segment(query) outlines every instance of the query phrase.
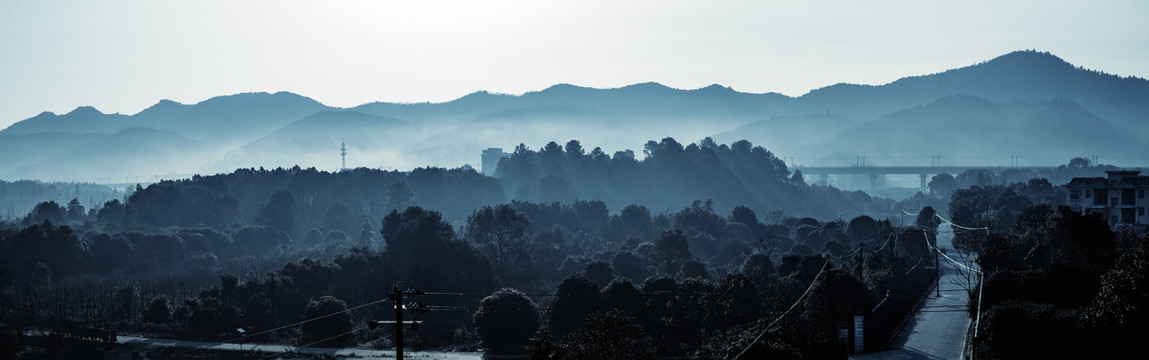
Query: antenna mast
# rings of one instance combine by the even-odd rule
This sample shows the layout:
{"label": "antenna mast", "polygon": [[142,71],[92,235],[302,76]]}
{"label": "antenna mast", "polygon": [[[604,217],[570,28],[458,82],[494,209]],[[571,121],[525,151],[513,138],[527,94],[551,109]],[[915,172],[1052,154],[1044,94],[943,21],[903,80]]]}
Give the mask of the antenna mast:
{"label": "antenna mast", "polygon": [[347,154],[345,142],[341,144],[340,149],[341,153],[342,163],[341,170],[346,169],[346,156]]}

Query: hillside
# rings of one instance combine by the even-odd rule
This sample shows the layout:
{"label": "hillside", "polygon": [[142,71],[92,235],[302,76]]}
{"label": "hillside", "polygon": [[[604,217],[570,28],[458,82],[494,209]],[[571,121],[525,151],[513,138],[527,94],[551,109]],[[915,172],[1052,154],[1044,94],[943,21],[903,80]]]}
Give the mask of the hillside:
{"label": "hillside", "polygon": [[91,181],[100,178],[140,177],[147,178],[156,175],[179,174],[183,176],[189,176],[187,164],[195,164],[211,153],[208,146],[200,142],[188,139],[176,133],[148,128],[132,127],[70,147],[48,156],[35,163],[30,163],[7,171],[0,175],[5,178],[22,178]]}
{"label": "hillside", "polygon": [[[775,93],[752,94],[717,85],[686,91],[651,82],[601,90],[564,83],[516,96],[479,91],[451,101],[439,103],[370,103],[344,109],[332,107],[293,93],[248,93],[216,97],[191,105],[164,100],[134,115],[106,114],[86,105],[64,115],[46,112],[0,130],[1,148],[21,159],[0,161],[0,176],[10,179],[66,180],[58,177],[73,170],[61,169],[50,154],[68,151],[80,164],[108,162],[109,151],[94,152],[81,146],[88,141],[136,127],[150,128],[200,145],[188,146],[176,163],[131,170],[151,174],[231,171],[235,167],[295,165],[333,170],[339,166],[338,145],[345,142],[351,150],[348,166],[406,169],[427,165],[451,167],[479,164],[479,151],[490,146],[512,149],[520,143],[535,149],[552,140],[562,143],[574,139],[603,146],[604,153],[633,149],[634,145],[669,137],[691,142],[710,136],[725,143],[747,138],[784,158],[797,157],[810,164],[833,154],[847,157],[866,156],[884,163],[924,164],[932,153],[981,164],[1000,164],[1012,154],[1046,164],[1058,164],[1073,156],[1096,155],[1143,165],[1130,151],[1142,149],[1149,132],[1149,80],[1124,78],[1072,65],[1049,53],[1019,50],[981,63],[928,75],[911,76],[883,85],[835,84],[794,98]],[[149,148],[142,147],[119,152],[126,162]],[[125,141],[121,146],[149,146],[153,144]]]}
{"label": "hillside", "polygon": [[119,114],[105,114],[90,106],[81,106],[68,113],[60,115],[50,112],[44,112],[34,117],[17,122],[0,132],[3,135],[26,135],[42,133],[90,133],[109,134],[121,130],[134,124],[132,117]]}
{"label": "hillside", "polygon": [[[1006,158],[1012,155],[1022,156],[1028,164],[1053,162],[1078,156],[1098,155],[1110,159],[1125,159],[1149,148],[1149,144],[1104,120],[1073,101],[1061,99],[1047,101],[999,103],[977,97],[964,95],[946,97],[928,104],[892,113],[844,131],[822,142],[809,147],[803,152],[816,153],[830,149],[849,154],[864,154],[869,157],[905,163],[927,163],[932,155],[943,155],[949,165],[986,165],[983,159]],[[1123,146],[1104,146],[1115,143]]]}
{"label": "hillside", "polygon": [[348,110],[319,112],[294,122],[255,141],[227,152],[220,161],[209,166],[215,172],[225,172],[239,168],[260,168],[291,167],[297,164],[338,164],[340,160],[339,143],[347,143],[351,166],[370,164],[382,164],[394,158],[400,143],[407,143],[415,127],[406,121],[370,115]]}
{"label": "hillside", "polygon": [[1124,78],[1075,66],[1049,53],[1030,51],[1016,51],[982,63],[930,75],[906,77],[885,85],[875,86],[840,84],[814,90],[798,99],[808,108],[820,108],[861,118],[871,118],[952,95],[970,95],[996,102],[1043,101],[1059,98],[1072,100],[1119,126],[1136,131],[1142,135],[1149,135],[1149,81],[1138,78]]}

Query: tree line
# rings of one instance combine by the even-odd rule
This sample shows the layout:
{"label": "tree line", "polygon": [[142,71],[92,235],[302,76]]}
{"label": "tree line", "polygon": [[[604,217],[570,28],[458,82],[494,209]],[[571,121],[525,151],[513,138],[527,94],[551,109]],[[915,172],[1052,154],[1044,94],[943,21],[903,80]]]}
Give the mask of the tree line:
{"label": "tree line", "polygon": [[982,278],[981,286],[970,289],[970,317],[980,319],[973,350],[978,358],[993,359],[1059,357],[1116,357],[1133,351],[1149,337],[1149,314],[1144,291],[1148,283],[1145,273],[1149,251],[1149,237],[1131,227],[1111,228],[1107,221],[1096,214],[1083,214],[1064,206],[1064,190],[1051,204],[1050,185],[1043,179],[1032,179],[1028,182],[961,189],[952,192],[949,210],[954,223],[989,229],[968,232],[955,227],[955,247],[975,254]]}
{"label": "tree line", "polygon": [[[348,245],[342,253],[325,259],[305,257],[269,272],[224,273],[207,289],[182,298],[162,293],[144,293],[132,285],[115,287],[115,292],[134,291],[136,295],[107,296],[107,303],[82,301],[71,314],[117,310],[114,327],[178,337],[224,340],[235,338],[235,328],[259,331],[386,298],[386,285],[400,280],[436,291],[462,294],[425,299],[442,309],[423,316],[428,325],[409,335],[408,344],[418,347],[470,344],[494,351],[535,352],[557,358],[581,357],[591,350],[581,348],[603,331],[637,331],[645,335],[627,339],[649,339],[651,354],[682,355],[706,351],[720,354],[736,350],[729,344],[763,328],[767,317],[777,315],[796,301],[807,286],[814,283],[818,295],[835,297],[836,316],[822,313],[828,303],[807,303],[778,339],[755,346],[756,351],[802,354],[846,346],[833,339],[838,318],[872,306],[902,273],[918,264],[926,248],[917,234],[865,216],[827,222],[775,213],[760,217],[748,207],[737,207],[727,215],[719,215],[708,202],[698,201],[673,213],[654,214],[643,206],[632,205],[613,215],[601,201],[577,201],[569,204],[513,202],[473,210],[459,232],[442,214],[415,206],[391,212],[378,221],[382,242],[373,246]],[[14,247],[60,243],[73,245],[71,264],[92,264],[100,257],[141,251],[140,262],[115,262],[136,271],[180,260],[169,256],[197,247],[235,246],[253,226],[227,233],[209,228],[176,228],[160,234],[126,233],[96,235],[91,247],[67,225],[56,226],[49,220],[6,232],[0,242]],[[349,312],[330,321],[264,333],[264,341],[304,344],[349,332],[322,345],[390,346],[389,334],[363,327],[368,321],[392,317],[390,308],[372,304],[367,311]],[[485,314],[506,314],[502,308],[483,305],[504,302],[501,298],[524,292],[530,295],[517,301],[532,304],[538,322],[531,333],[508,341],[530,347],[508,346],[490,334],[514,333],[483,320]],[[32,302],[31,309],[10,314],[9,320],[35,322],[53,318],[54,307]],[[27,288],[68,287],[69,281],[53,283],[28,279]],[[858,248],[887,249],[857,258],[849,254]],[[65,260],[53,260],[42,267],[65,272]],[[283,243],[274,242],[261,251],[284,251]],[[896,248],[880,245],[894,237],[904,244]],[[10,291],[11,301],[27,304],[18,291]],[[125,312],[127,297],[135,313]],[[277,232],[269,226],[256,226],[266,232]],[[31,256],[25,262],[50,259]],[[826,270],[827,257],[835,257]]]}
{"label": "tree line", "polygon": [[[888,291],[921,284],[917,271],[930,261],[921,230],[938,226],[929,209],[911,226],[899,226],[858,213],[899,206],[861,193],[808,185],[767,150],[742,141],[728,146],[706,141],[684,147],[669,138],[648,143],[642,161],[623,151],[608,158],[599,148],[586,155],[576,140],[562,147],[552,142],[536,153],[522,146],[500,163],[499,178],[485,177],[470,169],[427,168],[404,172],[363,169],[334,173],[305,169],[240,169],[235,172],[153,184],[89,210],[76,199],[64,205],[44,201],[18,222],[0,223],[4,291],[8,321],[27,323],[58,321],[188,338],[232,340],[238,327],[260,332],[349,308],[346,314],[265,333],[266,341],[304,345],[344,333],[321,344],[390,347],[389,335],[364,324],[394,316],[382,303],[389,285],[401,280],[435,292],[424,300],[438,309],[421,315],[427,326],[408,334],[407,344],[424,347],[452,345],[557,358],[586,358],[623,349],[650,349],[632,355],[730,357],[739,352],[790,358],[833,357],[847,345],[837,335],[837,325],[859,311],[869,311]],[[951,190],[950,214],[958,221],[1035,222],[1028,205],[1059,197],[1047,180],[1014,185]],[[162,272],[165,283],[142,283]],[[796,301],[795,313],[781,317]],[[614,344],[600,339],[635,341]]]}
{"label": "tree line", "polygon": [[709,199],[723,212],[742,205],[763,213],[777,209],[791,214],[821,218],[831,218],[846,214],[882,213],[887,211],[894,202],[871,197],[862,191],[844,192],[832,187],[807,186],[800,171],[791,171],[784,162],[768,150],[745,140],[720,145],[710,138],[686,145],[668,137],[658,141],[648,141],[644,146],[641,160],[633,151],[625,150],[608,155],[599,147],[587,152],[578,140],[571,140],[564,145],[551,141],[535,152],[521,143],[510,156],[499,161],[496,175],[502,183],[505,192],[514,199],[538,202],[568,202],[578,199],[594,199],[604,201],[610,208],[620,208],[630,204],[640,204],[652,209],[673,209],[699,199]]}

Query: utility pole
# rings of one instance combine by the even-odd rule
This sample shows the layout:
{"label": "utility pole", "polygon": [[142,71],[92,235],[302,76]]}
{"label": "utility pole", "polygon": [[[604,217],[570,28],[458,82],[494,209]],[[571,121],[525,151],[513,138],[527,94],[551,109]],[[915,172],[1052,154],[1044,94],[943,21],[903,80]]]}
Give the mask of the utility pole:
{"label": "utility pole", "polygon": [[395,329],[396,339],[395,341],[396,345],[396,356],[397,360],[403,360],[403,340],[404,342],[403,333],[403,312],[404,308],[403,297],[403,291],[396,286],[393,294],[396,313],[396,325]]}
{"label": "utility pole", "polygon": [[[891,233],[889,240],[890,251],[889,258],[889,265],[893,273],[896,255],[896,245],[897,233]],[[894,280],[891,276],[887,291],[888,295],[889,289],[893,289]]]}
{"label": "utility pole", "polygon": [[404,310],[412,310],[419,314],[424,313],[428,311],[426,305],[418,302],[411,302],[410,306],[404,303],[404,295],[424,295],[425,291],[414,289],[409,287],[405,289],[400,288],[400,284],[404,284],[404,282],[398,281],[393,286],[393,292],[387,295],[394,305],[396,312],[396,321],[373,321],[367,324],[370,329],[374,329],[380,325],[393,325],[395,330],[396,359],[401,360],[404,358],[403,331],[404,327],[410,326],[412,330],[416,330],[423,322],[419,320],[411,321],[403,321]]}
{"label": "utility pole", "polygon": [[936,297],[941,297],[940,288],[940,261],[939,263],[940,258],[939,254],[940,252],[940,248],[939,250],[935,244],[933,248],[935,255],[935,277]]}

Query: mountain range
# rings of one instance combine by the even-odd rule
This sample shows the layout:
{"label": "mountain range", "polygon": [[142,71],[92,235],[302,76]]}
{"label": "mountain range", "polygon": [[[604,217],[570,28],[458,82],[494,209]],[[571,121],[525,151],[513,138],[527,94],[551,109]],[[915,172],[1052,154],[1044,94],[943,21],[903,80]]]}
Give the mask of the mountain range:
{"label": "mountain range", "polygon": [[491,146],[510,150],[520,143],[538,149],[551,140],[563,144],[575,138],[588,148],[601,147],[609,154],[623,149],[640,149],[646,141],[672,137],[687,144],[710,136],[722,144],[744,139],[773,151],[778,156],[805,165],[846,165],[861,155],[880,165],[925,165],[933,155],[942,155],[950,165],[1001,165],[1018,155],[1027,165],[1056,165],[1076,156],[1096,156],[1115,165],[1144,165],[1143,156],[1149,145],[1149,80],[1117,76],[1075,66],[1047,52],[1017,51],[981,63],[933,74],[907,77],[884,85],[835,84],[795,97],[774,93],[744,93],[719,85],[690,90],[673,89],[657,83],[643,83],[605,90],[562,84],[520,95],[477,92],[443,103],[370,103],[345,109],[330,106],[293,93],[248,93],[216,97],[191,105],[164,100],[134,115],[106,114],[86,105],[65,114],[41,113],[0,131],[0,180],[84,181],[125,177],[185,177],[197,173],[227,172],[242,167],[311,167],[334,171],[341,166],[339,144],[347,143],[347,166],[406,170],[424,166],[458,167],[468,163],[478,168],[480,151]]}

